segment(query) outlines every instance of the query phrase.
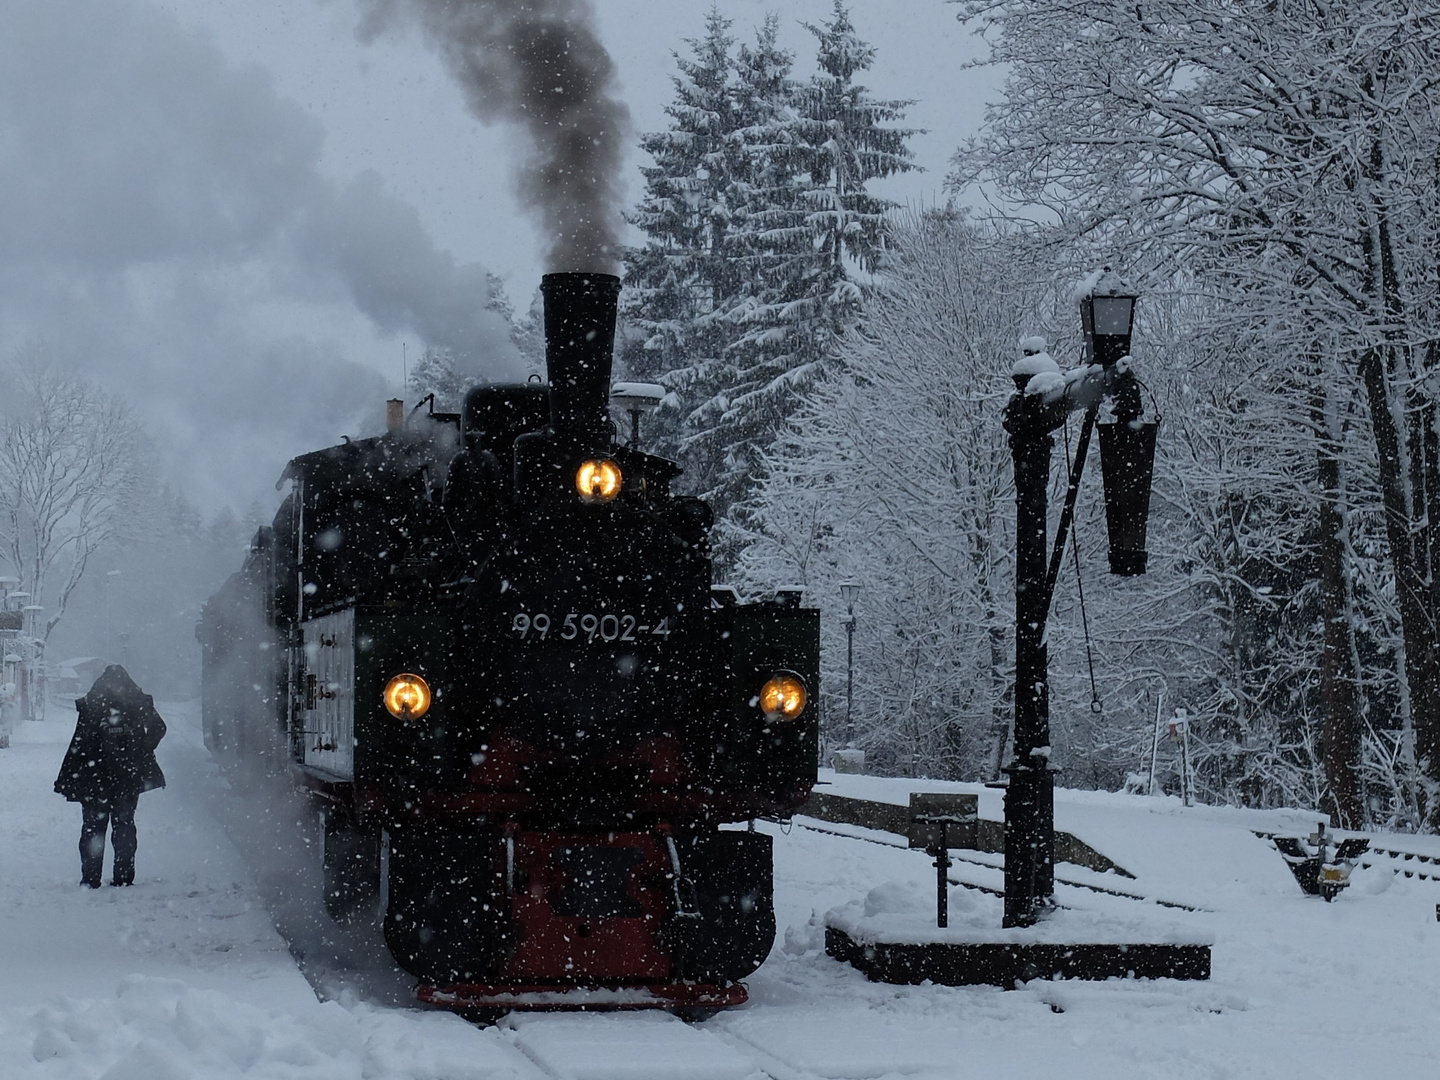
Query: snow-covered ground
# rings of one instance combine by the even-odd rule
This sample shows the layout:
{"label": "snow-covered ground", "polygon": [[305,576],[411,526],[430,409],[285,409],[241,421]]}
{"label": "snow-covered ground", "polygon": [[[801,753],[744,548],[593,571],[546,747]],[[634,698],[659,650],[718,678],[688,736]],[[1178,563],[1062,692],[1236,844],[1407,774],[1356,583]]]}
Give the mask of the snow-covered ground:
{"label": "snow-covered ground", "polygon": [[[257,860],[287,830],[245,810],[206,757],[192,705],[161,705],[171,730],[159,753],[171,786],[141,798],[136,886],[92,892],[78,886],[78,809],[49,790],[74,720],[67,713],[18,728],[11,748],[0,751],[0,1079],[160,1080],[245,1078],[687,1080],[1016,1077],[1339,1078],[1361,1073],[1399,1080],[1440,1076],[1440,922],[1440,883],[1393,878],[1387,870],[1363,871],[1333,905],[1302,896],[1276,853],[1250,830],[1311,828],[1312,814],[1181,807],[1171,800],[1067,791],[1057,792],[1057,822],[1137,876],[1132,880],[1062,865],[1058,875],[1205,909],[1191,912],[1060,886],[1060,902],[1138,926],[1214,937],[1214,976],[1209,982],[1045,983],[1018,990],[879,985],[823,955],[821,917],[830,908],[858,902],[879,909],[929,902],[934,874],[925,855],[894,846],[894,837],[802,820],[776,833],[778,942],[769,962],[750,980],[751,1004],[696,1026],[661,1015],[539,1015],[480,1030],[452,1016],[395,1005],[393,971],[349,971],[367,960],[363,945],[332,940],[293,906],[277,915],[303,956],[308,982],[262,901],[306,888],[292,852]],[[827,776],[836,791],[903,802],[911,788],[980,790],[982,816],[999,817],[999,793],[971,786]],[[956,888],[954,919],[999,922],[997,899]],[[956,865],[954,876],[981,884],[999,883],[993,857]],[[1396,846],[1440,855],[1436,838],[1399,837]],[[878,843],[833,835],[848,830]]]}
{"label": "snow-covered ground", "polygon": [[481,1031],[450,1015],[317,999],[259,899],[256,879],[217,820],[216,809],[229,806],[226,789],[202,744],[194,707],[159,704],[170,731],[157,752],[169,786],[142,796],[137,813],[139,845],[135,886],[94,891],[79,886],[79,809],[50,790],[75,719],[55,709],[47,722],[20,724],[9,749],[0,751],[0,1079],[209,1080],[216,1078],[351,1080],[471,1080],[544,1076],[499,1030]]}

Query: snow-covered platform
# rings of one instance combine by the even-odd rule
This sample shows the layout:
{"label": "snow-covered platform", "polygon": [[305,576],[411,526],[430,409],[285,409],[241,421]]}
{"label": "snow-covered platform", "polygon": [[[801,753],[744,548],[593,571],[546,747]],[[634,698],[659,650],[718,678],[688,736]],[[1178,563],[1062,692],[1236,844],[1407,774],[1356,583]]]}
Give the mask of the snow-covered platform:
{"label": "snow-covered platform", "polygon": [[826,952],[855,967],[877,982],[913,984],[928,982],[950,986],[989,985],[1008,989],[1038,979],[1209,979],[1212,937],[1207,931],[1157,919],[1142,907],[1128,915],[1062,907],[1031,927],[1002,929],[1002,901],[992,895],[956,887],[950,898],[950,910],[960,916],[943,929],[936,926],[933,900],[914,887],[893,885],[876,888],[863,898],[829,911],[825,917]]}
{"label": "snow-covered platform", "polygon": [[[1008,989],[1036,979],[1078,979],[1143,978],[1208,979],[1212,968],[1209,936],[1156,922],[1139,913],[1127,919],[1063,906],[1044,913],[1038,925],[1005,929],[995,889],[961,881],[979,893],[979,910],[952,925],[912,889],[884,886],[825,915],[826,953],[859,969],[874,981],[905,984],[934,983],[952,986],[991,985]],[[940,903],[946,910],[952,849],[964,850],[960,861],[989,868],[1004,864],[1004,823],[979,817],[977,792],[922,790],[927,781],[902,781],[909,791],[899,791],[894,781],[855,780],[849,773],[841,785],[831,779],[821,784],[802,811],[819,819],[906,836],[908,846],[936,857]],[[1054,855],[1103,874],[1112,873],[1133,879],[1129,872],[1079,838],[1056,829]],[[1138,900],[1141,896],[1088,882],[1069,883]],[[862,799],[853,788],[876,788],[882,799]],[[891,800],[903,794],[908,806]]]}

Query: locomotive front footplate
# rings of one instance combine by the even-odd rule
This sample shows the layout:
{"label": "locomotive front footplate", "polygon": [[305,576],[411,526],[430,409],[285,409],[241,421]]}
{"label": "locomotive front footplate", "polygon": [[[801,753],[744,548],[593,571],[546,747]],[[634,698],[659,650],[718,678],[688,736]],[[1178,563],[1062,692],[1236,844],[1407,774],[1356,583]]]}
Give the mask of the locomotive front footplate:
{"label": "locomotive front footplate", "polygon": [[741,1005],[748,1000],[747,988],[738,983],[723,986],[693,983],[675,982],[628,986],[601,987],[509,984],[462,984],[450,986],[419,986],[416,992],[417,999],[423,1003],[464,1015],[484,1014],[496,1011],[611,1011],[651,1009],[710,1011]]}

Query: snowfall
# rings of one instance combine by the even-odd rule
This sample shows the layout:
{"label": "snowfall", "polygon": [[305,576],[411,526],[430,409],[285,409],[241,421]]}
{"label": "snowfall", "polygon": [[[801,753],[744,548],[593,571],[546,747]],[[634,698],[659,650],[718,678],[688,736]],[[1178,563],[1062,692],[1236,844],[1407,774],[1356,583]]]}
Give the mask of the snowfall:
{"label": "snowfall", "polygon": [[[0,757],[0,1078],[422,1080],[711,1080],[1012,1077],[1102,1078],[1433,1078],[1440,1075],[1440,882],[1395,873],[1427,864],[1379,860],[1331,904],[1303,895],[1272,845],[1255,832],[1309,832],[1314,814],[1182,806],[1175,799],[1059,790],[1056,823],[1125,868],[1133,878],[1060,864],[1056,897],[1068,916],[1157,940],[1214,941],[1210,981],[1033,982],[1016,989],[881,985],[824,954],[823,927],[827,911],[918,926],[928,921],[935,891],[932,863],[895,836],[798,818],[785,826],[760,824],[775,835],[778,940],[768,961],[748,980],[749,1004],[696,1025],[659,1013],[517,1015],[485,1029],[411,1004],[408,983],[379,950],[371,926],[341,932],[316,915],[313,863],[305,849],[304,808],[233,791],[204,750],[193,703],[160,704],[171,731],[158,753],[170,786],[141,798],[136,886],[92,891],[78,885],[79,809],[50,790],[75,717],[58,703],[45,721],[20,723]],[[828,791],[903,803],[911,790],[977,790],[983,817],[1001,816],[1000,793],[976,786],[824,774]],[[988,892],[957,886],[951,892],[952,926],[998,927],[1000,902]],[[1001,884],[997,857],[960,851],[951,878],[991,889]],[[1440,856],[1437,837],[1377,837],[1376,846]],[[1097,885],[1142,899],[1100,893],[1063,882]]]}

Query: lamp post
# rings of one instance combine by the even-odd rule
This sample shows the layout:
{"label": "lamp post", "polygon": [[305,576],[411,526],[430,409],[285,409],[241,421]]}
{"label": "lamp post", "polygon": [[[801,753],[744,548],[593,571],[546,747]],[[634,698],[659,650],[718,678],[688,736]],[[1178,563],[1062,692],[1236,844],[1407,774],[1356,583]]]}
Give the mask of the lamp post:
{"label": "lamp post", "polygon": [[855,605],[862,588],[858,582],[847,580],[840,585],[842,599],[846,606],[847,613],[843,620],[847,633],[847,707],[845,737],[846,749],[854,746],[853,710],[853,644],[856,621]]}
{"label": "lamp post", "polygon": [[122,572],[118,569],[113,569],[106,572],[105,579],[106,621],[106,649],[113,652],[115,648],[115,635],[112,611],[112,595],[118,579]]}
{"label": "lamp post", "polygon": [[14,705],[18,694],[20,655],[15,651],[18,647],[18,639],[22,626],[22,614],[17,610],[12,610],[11,591],[19,582],[18,578],[11,576],[0,576],[0,748],[9,747]]}
{"label": "lamp post", "polygon": [[[1005,408],[1004,423],[1012,453],[1016,496],[1016,587],[1014,759],[1006,766],[1004,927],[1031,926],[1053,905],[1054,819],[1048,696],[1048,659],[1045,626],[1091,435],[1102,399],[1111,398],[1116,425],[1134,426],[1141,412],[1139,392],[1128,359],[1136,296],[1109,269],[1079,298],[1086,350],[1085,365],[1063,376],[1047,355],[1027,355],[1011,369],[1017,392]],[[1047,491],[1054,432],[1071,412],[1084,409],[1085,415],[1057,532],[1047,565]],[[1144,573],[1144,514],[1148,512],[1149,470],[1144,475],[1144,507],[1140,512],[1139,548],[1129,547],[1117,570],[1115,530],[1107,484],[1107,522],[1111,523],[1111,572]],[[1119,517],[1133,526],[1135,507],[1127,504]],[[1154,434],[1152,423],[1148,445],[1153,456]],[[1136,484],[1126,488],[1134,503]],[[1102,457],[1108,444],[1102,435]]]}
{"label": "lamp post", "polygon": [[640,446],[640,421],[642,416],[656,410],[660,405],[666,392],[662,385],[651,383],[627,382],[618,382],[613,385],[611,393],[611,404],[629,414],[631,425],[629,447],[638,450]]}
{"label": "lamp post", "polygon": [[[25,604],[21,609],[28,630],[24,631],[26,640],[25,665],[26,672],[22,679],[21,688],[22,710],[27,720],[36,721],[43,720],[45,715],[45,697],[43,651],[43,641],[36,633],[44,607],[38,604]],[[16,593],[11,596],[29,595]]]}

